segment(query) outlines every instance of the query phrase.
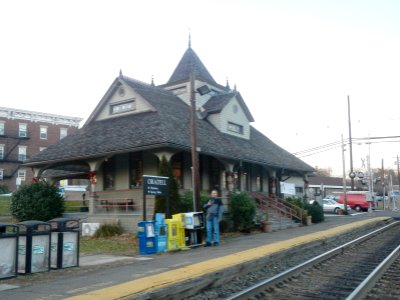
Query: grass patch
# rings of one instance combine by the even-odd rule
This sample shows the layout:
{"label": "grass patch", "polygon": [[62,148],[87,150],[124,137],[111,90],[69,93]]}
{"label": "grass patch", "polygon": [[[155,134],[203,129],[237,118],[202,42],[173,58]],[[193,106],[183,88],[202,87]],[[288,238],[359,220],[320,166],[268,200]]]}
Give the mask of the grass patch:
{"label": "grass patch", "polygon": [[0,215],[10,215],[11,196],[0,196]]}
{"label": "grass patch", "polygon": [[80,212],[80,208],[82,205],[82,201],[80,200],[72,201],[74,200],[68,200],[64,201],[65,212]]}
{"label": "grass patch", "polygon": [[125,233],[118,236],[111,237],[105,238],[81,237],[80,242],[80,251],[81,255],[107,254],[120,255],[136,255],[138,252],[138,242],[135,234],[129,233]]}

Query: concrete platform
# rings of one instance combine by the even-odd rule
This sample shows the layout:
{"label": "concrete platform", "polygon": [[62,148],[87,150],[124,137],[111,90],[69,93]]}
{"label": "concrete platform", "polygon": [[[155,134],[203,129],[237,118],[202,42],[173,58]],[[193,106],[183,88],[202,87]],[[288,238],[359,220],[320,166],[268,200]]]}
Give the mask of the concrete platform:
{"label": "concrete platform", "polygon": [[[185,251],[172,252],[148,256],[126,257],[102,256],[80,257],[81,265],[87,267],[71,268],[64,274],[62,269],[55,277],[44,282],[27,283],[22,280],[18,288],[0,291],[0,299],[93,299],[119,299],[146,291],[150,291],[192,278],[202,276],[242,262],[252,260],[288,249],[292,247],[331,237],[362,226],[372,222],[376,222],[393,217],[400,217],[400,212],[375,212],[353,215],[355,216],[334,216],[326,218],[325,222],[310,226],[300,227],[268,233],[262,233],[222,239],[219,247],[200,247]],[[11,282],[12,285],[18,285],[18,277]],[[92,265],[97,267],[90,270]]]}

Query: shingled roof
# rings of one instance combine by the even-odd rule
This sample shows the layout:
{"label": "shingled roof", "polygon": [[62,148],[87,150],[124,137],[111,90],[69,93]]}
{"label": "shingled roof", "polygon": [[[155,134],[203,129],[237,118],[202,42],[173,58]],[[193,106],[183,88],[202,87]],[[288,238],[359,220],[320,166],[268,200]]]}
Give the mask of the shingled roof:
{"label": "shingled roof", "polygon": [[254,119],[250,111],[244,101],[239,92],[235,91],[231,91],[231,92],[219,94],[213,96],[207,101],[203,107],[205,111],[206,114],[209,114],[220,113],[222,110],[234,96],[236,98],[241,106],[249,121],[250,122],[254,122]]}
{"label": "shingled roof", "polygon": [[192,48],[188,46],[188,48],[181,59],[173,73],[167,83],[167,85],[172,83],[184,81],[188,81],[192,72],[196,79],[203,80],[210,83],[217,84],[216,82],[206,68]]}
{"label": "shingled roof", "polygon": [[[31,166],[99,157],[120,153],[165,147],[188,150],[191,146],[190,135],[190,108],[176,96],[172,92],[123,76],[115,80],[122,80],[148,101],[157,110],[148,112],[86,123],[84,127],[41,152],[30,160],[26,165]],[[201,149],[201,153],[223,158],[255,163],[270,166],[305,172],[312,172],[313,168],[277,145],[257,130],[251,126],[250,140],[243,139],[222,133],[206,120],[197,119],[197,144]]]}

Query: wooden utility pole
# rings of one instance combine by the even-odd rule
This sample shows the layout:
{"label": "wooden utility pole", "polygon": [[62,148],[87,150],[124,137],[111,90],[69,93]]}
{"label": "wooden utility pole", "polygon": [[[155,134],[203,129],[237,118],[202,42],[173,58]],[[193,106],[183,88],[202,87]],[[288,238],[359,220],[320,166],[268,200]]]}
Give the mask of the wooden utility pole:
{"label": "wooden utility pole", "polygon": [[190,75],[190,94],[191,116],[191,146],[192,168],[193,195],[193,202],[194,208],[193,206],[194,211],[200,211],[200,180],[198,164],[197,146],[196,127],[196,110],[195,87],[195,80],[193,71]]}

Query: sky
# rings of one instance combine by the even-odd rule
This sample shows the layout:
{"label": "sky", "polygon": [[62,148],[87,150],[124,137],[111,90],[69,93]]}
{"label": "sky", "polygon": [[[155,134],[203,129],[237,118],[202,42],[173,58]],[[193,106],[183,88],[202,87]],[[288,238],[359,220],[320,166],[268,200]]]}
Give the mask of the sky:
{"label": "sky", "polygon": [[[155,0],[139,1],[111,0],[0,1],[0,106],[57,114],[87,118],[121,70],[124,75],[150,83],[152,76],[156,84],[166,83],[187,48],[190,31],[192,47],[217,82],[224,85],[228,77],[231,88],[236,85],[255,119],[252,125],[281,147],[292,153],[315,148],[320,150],[303,153],[302,160],[314,167],[332,169],[334,175],[343,175],[341,136],[347,141],[349,137],[348,98],[350,103],[352,138],[398,136],[400,121],[399,109],[400,35],[400,1],[392,0],[199,0]],[[357,140],[353,143],[353,169],[364,170],[362,162],[370,154],[372,168],[379,168],[383,159],[386,168],[394,168],[399,149],[400,137],[381,140]],[[349,170],[349,145],[345,145],[345,171]],[[331,149],[322,147],[331,143],[335,146]]]}

